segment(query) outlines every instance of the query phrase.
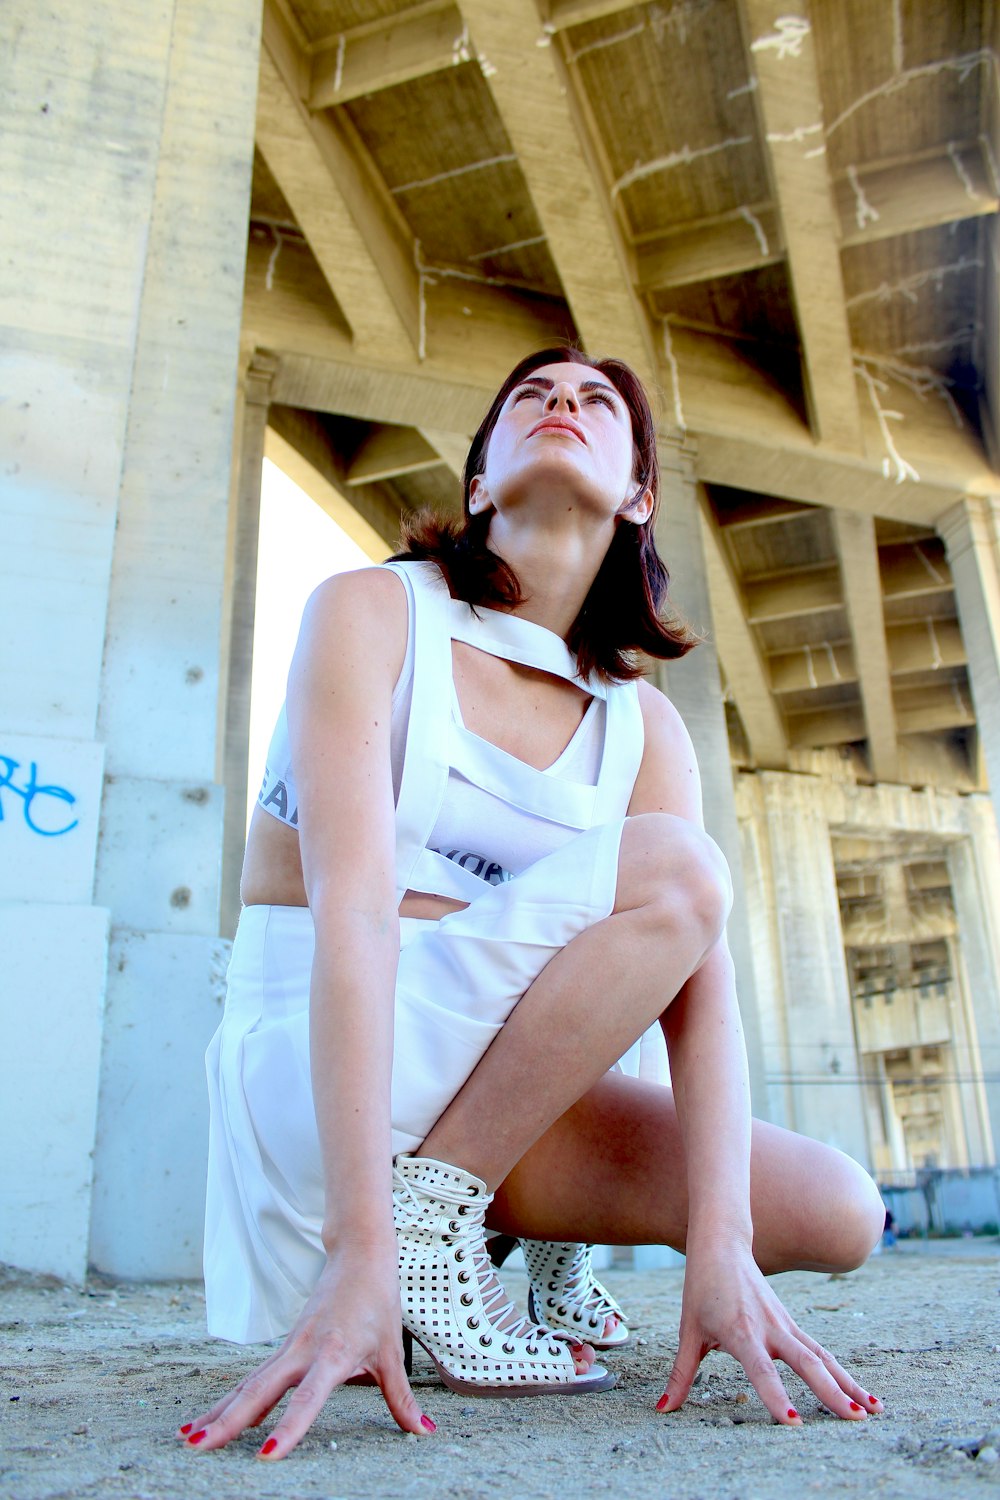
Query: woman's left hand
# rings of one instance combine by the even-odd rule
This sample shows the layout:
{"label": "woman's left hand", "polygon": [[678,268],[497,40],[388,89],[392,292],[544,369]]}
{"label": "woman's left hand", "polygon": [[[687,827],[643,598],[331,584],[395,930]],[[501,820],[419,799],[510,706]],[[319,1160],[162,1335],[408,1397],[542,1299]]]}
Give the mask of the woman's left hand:
{"label": "woman's left hand", "polygon": [[721,1349],[737,1359],[775,1421],[784,1425],[801,1425],[801,1420],[790,1399],[774,1362],[779,1359],[796,1372],[830,1412],[845,1419],[858,1420],[882,1410],[882,1403],[859,1385],[820,1344],[800,1330],[765,1280],[745,1243],[727,1238],[696,1248],[689,1246],[682,1305],[678,1351],[664,1394],[656,1405],[659,1411],[677,1410],[687,1398],[702,1359],[710,1349]]}

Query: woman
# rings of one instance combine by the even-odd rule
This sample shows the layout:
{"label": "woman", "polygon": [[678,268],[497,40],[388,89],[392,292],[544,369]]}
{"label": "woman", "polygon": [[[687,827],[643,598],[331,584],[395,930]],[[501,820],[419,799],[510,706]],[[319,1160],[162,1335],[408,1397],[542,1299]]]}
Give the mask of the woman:
{"label": "woman", "polygon": [[[519,1319],[485,1252],[485,1228],[537,1241],[669,1243],[687,1251],[679,1348],[659,1410],[680,1406],[709,1347],[733,1353],[777,1422],[799,1423],[773,1361],[787,1362],[835,1415],[860,1419],[881,1406],[790,1319],[763,1277],[786,1268],[843,1269],[863,1262],[881,1233],[883,1209],[869,1177],[841,1154],[766,1124],[751,1125],[744,1045],[724,925],[731,898],[727,865],[702,828],[697,766],[687,734],[666,697],[641,680],[635,652],[676,658],[693,644],[682,624],[658,619],[667,577],[652,541],[658,486],[654,427],[640,383],[625,365],[560,347],[522,361],[501,388],[469,452],[464,528],[419,527],[402,561],[329,580],[310,599],[288,681],[287,744],[280,720],[248,843],[226,1016],[208,1057],[213,1110],[206,1262],[210,1328],[231,1339],[289,1336],[269,1360],[181,1434],[203,1450],[223,1445],[296,1389],[260,1456],[282,1459],[305,1432],[334,1386],[352,1377],[373,1376],[404,1431],[433,1431],[405,1380],[399,1320],[429,1351],[448,1385],[471,1394],[587,1392],[612,1383],[589,1349]],[[674,1091],[611,1072],[614,1062],[659,1017],[668,1046]]]}

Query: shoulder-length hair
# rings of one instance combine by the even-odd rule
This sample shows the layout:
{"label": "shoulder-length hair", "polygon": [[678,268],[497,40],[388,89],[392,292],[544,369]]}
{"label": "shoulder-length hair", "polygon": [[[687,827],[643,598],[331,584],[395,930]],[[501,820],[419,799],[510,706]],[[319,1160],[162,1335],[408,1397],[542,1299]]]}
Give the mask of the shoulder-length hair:
{"label": "shoulder-length hair", "polygon": [[654,525],[659,503],[659,472],[654,421],[642,383],[628,365],[617,359],[592,359],[580,349],[560,346],[543,350],[521,359],[500,387],[472,442],[463,472],[464,520],[443,519],[425,510],[403,521],[401,549],[392,560],[432,560],[440,567],[453,596],[471,604],[510,610],[525,598],[515,571],[486,544],[491,514],[469,515],[469,498],[472,479],[485,471],[487,447],[501,411],[512,390],[534,371],[549,364],[571,363],[589,366],[607,377],[621,396],[631,417],[634,454],[633,477],[636,500],[648,488],[654,500],[650,516],[643,524],[621,522],[566,641],[577,658],[581,678],[594,673],[606,681],[633,679],[644,672],[639,653],[658,659],[677,659],[700,640],[673,608],[668,599],[669,573],[654,544]]}

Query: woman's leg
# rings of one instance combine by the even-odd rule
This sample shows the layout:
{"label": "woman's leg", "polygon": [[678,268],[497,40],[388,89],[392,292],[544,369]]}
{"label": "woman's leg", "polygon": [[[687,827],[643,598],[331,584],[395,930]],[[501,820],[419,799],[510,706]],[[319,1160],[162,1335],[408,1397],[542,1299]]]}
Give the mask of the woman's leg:
{"label": "woman's leg", "polygon": [[615,905],[610,915],[573,939],[548,962],[520,1000],[470,1077],[425,1137],[419,1154],[460,1165],[496,1188],[536,1140],[585,1094],[664,1010],[720,940],[731,899],[728,868],[716,844],[690,822],[669,815],[649,814],[627,819],[621,837]]}
{"label": "woman's leg", "polygon": [[[496,1193],[489,1217],[489,1225],[506,1233],[541,1239],[590,1241],[600,1243],[662,1243],[684,1251],[687,1225],[687,1189],[682,1144],[670,1089],[609,1073],[552,1125],[518,1163]],[[846,1270],[863,1263],[878,1240],[885,1214],[876,1186],[858,1164],[832,1148],[772,1125],[755,1120],[751,1156],[751,1209],[754,1227],[754,1256],[767,1275],[787,1269]]]}

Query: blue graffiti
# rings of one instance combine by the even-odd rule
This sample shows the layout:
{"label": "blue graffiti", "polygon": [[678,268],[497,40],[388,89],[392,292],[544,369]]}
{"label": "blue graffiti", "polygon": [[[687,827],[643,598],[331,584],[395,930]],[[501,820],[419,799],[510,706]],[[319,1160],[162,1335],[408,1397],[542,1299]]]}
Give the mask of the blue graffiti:
{"label": "blue graffiti", "polygon": [[24,821],[32,832],[43,837],[57,837],[69,832],[79,824],[78,817],[61,827],[42,827],[34,818],[33,807],[38,798],[49,798],[73,807],[77,797],[64,787],[52,784],[39,785],[36,761],[30,762],[30,769],[20,785],[15,782],[14,776],[21,768],[20,762],[0,754],[0,823],[4,822],[3,792],[8,791],[21,799]]}

